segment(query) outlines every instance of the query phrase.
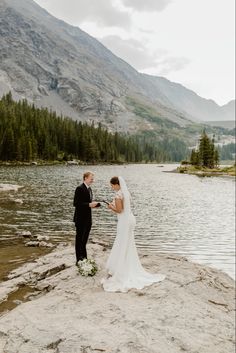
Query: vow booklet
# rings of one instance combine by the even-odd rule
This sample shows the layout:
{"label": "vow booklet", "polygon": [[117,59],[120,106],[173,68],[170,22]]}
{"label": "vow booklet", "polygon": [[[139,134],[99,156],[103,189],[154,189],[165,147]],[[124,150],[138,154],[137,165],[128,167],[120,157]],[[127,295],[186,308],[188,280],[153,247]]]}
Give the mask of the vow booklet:
{"label": "vow booklet", "polygon": [[110,203],[108,201],[104,200],[101,201],[105,203],[108,205]]}
{"label": "vow booklet", "polygon": [[102,202],[107,204],[107,205],[111,202],[109,202],[105,200],[99,200],[99,202]]}

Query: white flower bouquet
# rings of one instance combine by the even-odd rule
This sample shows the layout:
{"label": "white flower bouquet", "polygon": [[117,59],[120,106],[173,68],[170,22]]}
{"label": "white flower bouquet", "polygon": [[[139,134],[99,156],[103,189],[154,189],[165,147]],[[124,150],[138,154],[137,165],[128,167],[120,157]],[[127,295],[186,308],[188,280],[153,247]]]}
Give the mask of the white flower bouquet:
{"label": "white flower bouquet", "polygon": [[85,259],[77,262],[78,272],[83,276],[94,276],[96,273],[98,269],[98,268],[94,260],[89,259]]}

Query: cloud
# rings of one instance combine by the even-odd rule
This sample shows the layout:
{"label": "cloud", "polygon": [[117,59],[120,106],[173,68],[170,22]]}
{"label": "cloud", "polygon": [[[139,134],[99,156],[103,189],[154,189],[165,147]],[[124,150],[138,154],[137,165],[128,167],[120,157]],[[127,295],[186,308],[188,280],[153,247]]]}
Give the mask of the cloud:
{"label": "cloud", "polygon": [[167,52],[163,50],[156,50],[154,54],[149,52],[145,45],[141,41],[134,39],[123,39],[116,35],[111,35],[101,38],[99,38],[100,42],[101,42],[115,54],[133,66],[138,70],[144,70],[148,68],[153,66],[157,61],[159,56],[162,56]]}
{"label": "cloud", "polygon": [[83,22],[95,22],[97,25],[107,27],[122,27],[127,28],[131,25],[131,20],[129,12],[121,9],[117,7],[113,1],[107,0],[51,0],[36,0],[37,3],[45,8],[56,16],[60,18],[69,23],[73,23],[75,25],[79,25]]}
{"label": "cloud", "polygon": [[[84,21],[93,21],[102,26],[115,27],[129,27],[131,23],[131,20],[128,12],[122,11],[113,5],[112,1],[102,0],[86,0],[86,5],[84,6],[84,10],[80,18]],[[76,2],[76,4],[81,12],[81,6],[85,3],[84,0],[80,0]],[[81,5],[77,3],[82,3]]]}
{"label": "cloud", "polygon": [[132,8],[133,10],[140,11],[145,11],[149,12],[156,11],[161,11],[169,5],[172,1],[173,0],[122,0],[122,2],[124,5],[124,6]]}
{"label": "cloud", "polygon": [[157,62],[158,68],[158,74],[161,75],[166,75],[172,72],[174,72],[179,71],[183,69],[188,65],[189,65],[191,61],[187,58],[183,57],[166,57],[161,60]]}
{"label": "cloud", "polygon": [[174,0],[118,0],[65,0],[35,0],[38,4],[46,9],[51,13],[69,23],[76,25],[80,25],[85,22],[92,22],[101,27],[116,27],[128,29],[132,23],[132,19],[131,12],[132,10],[140,12],[144,11],[148,12],[161,11]]}
{"label": "cloud", "polygon": [[123,39],[116,35],[111,35],[99,39],[103,44],[115,54],[127,62],[139,71],[148,72],[152,71],[154,74],[161,75],[170,74],[168,73],[178,71],[183,69],[190,63],[189,59],[182,57],[170,57],[168,51],[161,49],[156,49],[153,53],[149,50],[143,41],[135,39]]}

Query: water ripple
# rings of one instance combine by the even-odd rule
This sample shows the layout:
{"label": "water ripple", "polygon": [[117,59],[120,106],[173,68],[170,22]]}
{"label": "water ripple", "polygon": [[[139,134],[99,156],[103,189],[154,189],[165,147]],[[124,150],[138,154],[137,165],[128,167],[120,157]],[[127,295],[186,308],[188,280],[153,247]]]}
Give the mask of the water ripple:
{"label": "water ripple", "polygon": [[[156,252],[171,252],[183,255],[195,261],[204,263],[222,269],[234,277],[235,239],[235,184],[233,178],[201,178],[181,174],[167,173],[176,167],[170,164],[160,168],[155,165],[130,165],[126,166],[92,166],[88,168],[95,172],[96,178],[93,188],[94,196],[98,199],[112,200],[113,194],[109,185],[110,178],[114,175],[122,175],[126,180],[132,196],[132,204],[137,223],[135,235],[138,248]],[[17,192],[12,191],[5,195],[0,197],[0,240],[15,236],[18,230],[29,230],[34,234],[47,234],[56,239],[72,239],[74,234],[73,215],[73,199],[74,191],[81,179],[82,174],[86,168],[82,167],[68,167],[64,166],[38,167],[0,167],[0,183],[18,184],[25,187]],[[104,237],[113,242],[116,228],[116,216],[103,207],[93,211],[93,225],[91,236]],[[12,203],[13,198],[22,199],[23,204]]]}

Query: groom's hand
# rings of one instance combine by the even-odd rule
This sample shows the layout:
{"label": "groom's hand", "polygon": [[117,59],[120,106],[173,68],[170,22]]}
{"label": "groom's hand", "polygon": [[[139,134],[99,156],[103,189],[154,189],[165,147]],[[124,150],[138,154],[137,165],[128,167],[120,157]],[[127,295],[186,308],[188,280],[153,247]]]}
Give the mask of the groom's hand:
{"label": "groom's hand", "polygon": [[94,202],[89,203],[89,207],[91,208],[95,208],[97,206],[97,202],[93,201]]}

